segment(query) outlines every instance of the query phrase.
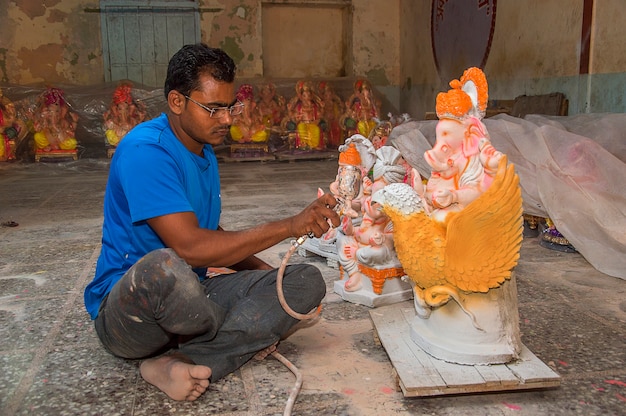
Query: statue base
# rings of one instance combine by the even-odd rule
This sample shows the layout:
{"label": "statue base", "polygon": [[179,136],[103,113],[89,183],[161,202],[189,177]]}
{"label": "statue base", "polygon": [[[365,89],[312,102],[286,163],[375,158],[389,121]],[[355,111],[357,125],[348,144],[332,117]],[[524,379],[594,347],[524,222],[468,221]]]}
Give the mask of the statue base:
{"label": "statue base", "polygon": [[544,388],[555,388],[560,386],[560,376],[538,358],[522,344],[520,353],[517,359],[505,364],[481,365],[470,365],[456,364],[435,358],[418,346],[411,338],[411,323],[415,316],[415,309],[412,302],[406,301],[369,311],[378,338],[385,349],[393,366],[399,388],[405,397],[426,397],[463,394],[525,390]]}
{"label": "statue base", "polygon": [[[371,280],[365,276],[362,277],[362,286],[359,290],[353,291],[345,291],[346,278],[334,282],[334,292],[341,296],[343,300],[353,303],[375,308],[381,306],[393,304],[409,300],[413,298],[413,292],[411,286],[408,282],[404,282],[400,277],[395,277],[386,279],[381,294],[376,294],[373,289]],[[345,274],[342,270],[342,276]]]}
{"label": "statue base", "polygon": [[71,159],[75,161],[78,160],[78,154],[76,149],[68,150],[60,150],[62,149],[46,151],[45,150],[37,149],[35,152],[35,161],[40,162],[41,160],[50,159],[58,160],[61,159]]}
{"label": "statue base", "polygon": [[431,313],[426,317],[422,317],[425,311],[416,301],[414,305],[417,312],[410,322],[411,339],[422,349],[436,358],[459,364],[500,364],[509,362],[518,358],[521,350],[521,343],[516,285],[514,272],[511,279],[504,282],[500,287],[490,290],[486,293],[459,293],[458,303],[452,298],[444,305],[426,311]]}
{"label": "statue base", "polygon": [[318,238],[307,238],[304,242],[298,249],[298,254],[303,257],[316,256],[325,258],[328,266],[332,268],[340,270],[340,276],[344,279],[334,282],[334,292],[341,296],[343,300],[353,303],[359,304],[370,307],[377,307],[396,303],[412,299],[413,297],[413,291],[411,285],[407,282],[402,281],[401,277],[386,278],[384,281],[381,294],[375,294],[371,279],[363,275],[362,282],[362,286],[359,290],[351,292],[345,290],[345,284],[347,277],[343,278],[344,272],[340,266],[336,248],[331,244],[326,245]]}

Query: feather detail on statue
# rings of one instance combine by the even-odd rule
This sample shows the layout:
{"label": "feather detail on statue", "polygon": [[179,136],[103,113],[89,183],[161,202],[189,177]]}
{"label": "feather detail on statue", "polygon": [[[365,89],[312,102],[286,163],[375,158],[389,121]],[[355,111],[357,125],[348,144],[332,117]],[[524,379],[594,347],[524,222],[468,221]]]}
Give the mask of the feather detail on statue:
{"label": "feather detail on statue", "polygon": [[445,222],[441,223],[430,218],[424,211],[421,199],[409,185],[399,183],[389,185],[374,195],[373,200],[381,204],[385,212],[393,221],[395,247],[400,261],[408,277],[422,290],[442,285],[467,292],[485,292],[499,286],[511,276],[511,272],[517,263],[522,237],[522,203],[518,177],[512,164],[507,166],[507,158],[502,156],[496,176],[489,189],[459,212],[450,213]]}

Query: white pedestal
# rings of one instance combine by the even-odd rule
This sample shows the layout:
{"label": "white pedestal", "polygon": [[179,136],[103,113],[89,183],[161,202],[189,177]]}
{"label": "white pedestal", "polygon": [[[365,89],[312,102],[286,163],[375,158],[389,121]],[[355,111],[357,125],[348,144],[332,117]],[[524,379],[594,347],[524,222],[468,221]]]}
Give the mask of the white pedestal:
{"label": "white pedestal", "polygon": [[334,282],[334,291],[338,294],[345,300],[354,303],[370,307],[377,307],[405,301],[413,298],[413,292],[410,284],[401,280],[399,277],[386,280],[381,295],[374,293],[370,279],[363,275],[362,282],[362,286],[359,290],[351,292],[345,290],[346,278]]}

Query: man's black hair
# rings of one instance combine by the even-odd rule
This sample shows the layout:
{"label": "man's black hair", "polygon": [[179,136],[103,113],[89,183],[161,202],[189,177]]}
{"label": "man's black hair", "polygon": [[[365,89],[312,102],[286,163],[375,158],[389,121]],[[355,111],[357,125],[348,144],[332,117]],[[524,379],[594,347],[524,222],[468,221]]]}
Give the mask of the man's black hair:
{"label": "man's black hair", "polygon": [[199,89],[199,76],[203,74],[208,74],[216,80],[228,83],[233,83],[235,78],[236,66],[231,57],[226,54],[223,50],[216,48],[212,48],[202,43],[184,45],[170,60],[168,66],[167,75],[164,86],[164,93],[166,100],[170,91],[175,90],[185,95],[190,95],[191,91]]}

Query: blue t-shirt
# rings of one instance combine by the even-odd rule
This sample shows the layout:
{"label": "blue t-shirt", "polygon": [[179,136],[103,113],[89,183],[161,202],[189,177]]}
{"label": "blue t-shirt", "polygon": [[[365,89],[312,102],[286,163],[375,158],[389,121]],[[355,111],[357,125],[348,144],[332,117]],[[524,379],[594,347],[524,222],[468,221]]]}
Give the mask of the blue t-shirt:
{"label": "blue t-shirt", "polygon": [[[201,228],[216,230],[219,224],[221,209],[220,183],[216,157],[210,145],[204,145],[203,158],[189,151],[174,135],[165,113],[156,118],[137,126],[126,135],[117,148],[112,159],[104,201],[104,220],[102,232],[102,245],[94,279],[85,289],[84,298],[86,308],[93,320],[97,316],[100,303],[126,271],[142,257],[153,250],[166,247],[163,242],[147,223],[147,219],[179,212],[194,212]],[[207,269],[197,269],[198,276],[203,278]]]}

